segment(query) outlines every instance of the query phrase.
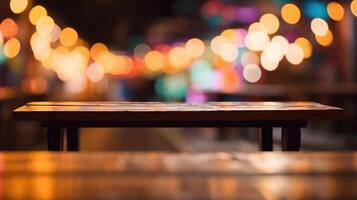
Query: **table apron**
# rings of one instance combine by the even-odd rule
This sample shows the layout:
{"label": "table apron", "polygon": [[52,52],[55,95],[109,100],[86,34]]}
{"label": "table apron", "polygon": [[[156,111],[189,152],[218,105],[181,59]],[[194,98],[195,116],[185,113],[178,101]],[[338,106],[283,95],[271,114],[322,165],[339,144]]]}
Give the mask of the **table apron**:
{"label": "table apron", "polygon": [[44,127],[81,127],[96,128],[94,127],[103,128],[110,127],[135,128],[139,127],[146,128],[173,128],[206,127],[267,127],[284,127],[288,126],[301,127],[307,127],[307,120],[287,120],[285,121],[122,121],[118,122],[114,121],[49,121],[41,122]]}

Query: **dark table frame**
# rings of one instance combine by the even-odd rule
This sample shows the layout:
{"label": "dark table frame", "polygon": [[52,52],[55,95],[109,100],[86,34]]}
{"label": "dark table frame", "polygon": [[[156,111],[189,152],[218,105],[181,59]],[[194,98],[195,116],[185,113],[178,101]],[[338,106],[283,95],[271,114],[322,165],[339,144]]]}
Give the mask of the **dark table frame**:
{"label": "dark table frame", "polygon": [[307,127],[307,121],[300,121],[288,120],[286,121],[239,121],[241,122],[234,121],[230,122],[230,121],[186,121],[188,122],[180,121],[150,121],[136,122],[130,121],[126,122],[94,121],[96,122],[75,121],[61,122],[57,121],[53,122],[42,122],[43,126],[47,128],[48,146],[48,150],[53,151],[64,151],[64,143],[66,140],[67,147],[67,151],[79,151],[79,132],[80,128],[89,127],[113,127],[130,128],[134,127],[163,128],[176,127],[174,128],[197,127],[261,127],[260,140],[259,142],[261,151],[273,151],[273,127],[282,127],[282,141],[281,145],[283,151],[299,151],[301,144],[301,128]]}

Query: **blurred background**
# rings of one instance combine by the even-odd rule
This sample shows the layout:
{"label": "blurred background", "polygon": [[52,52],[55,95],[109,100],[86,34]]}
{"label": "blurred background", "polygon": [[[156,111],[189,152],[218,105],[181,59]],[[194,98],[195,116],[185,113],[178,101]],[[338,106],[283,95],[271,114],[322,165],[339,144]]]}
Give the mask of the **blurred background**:
{"label": "blurred background", "polygon": [[[318,121],[310,123],[308,128],[303,130],[302,150],[357,150],[357,92],[356,39],[357,1],[289,0],[161,0],[100,0],[53,1],[37,0],[2,0],[0,7],[0,150],[46,150],[46,135],[39,124],[12,121],[12,110],[29,101],[166,101],[200,103],[210,101],[314,101],[345,108],[345,119],[340,121]],[[108,151],[117,150],[136,151],[155,150],[185,152],[216,151],[257,151],[258,129],[239,129],[235,128],[219,129],[81,129],[81,149],[85,151]],[[274,141],[279,144],[280,137],[277,128]]]}

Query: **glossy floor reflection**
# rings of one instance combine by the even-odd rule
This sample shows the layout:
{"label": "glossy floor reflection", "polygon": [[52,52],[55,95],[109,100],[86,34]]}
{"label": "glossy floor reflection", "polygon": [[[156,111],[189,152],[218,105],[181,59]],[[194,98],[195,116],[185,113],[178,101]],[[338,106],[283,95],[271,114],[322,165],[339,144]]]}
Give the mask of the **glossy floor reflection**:
{"label": "glossy floor reflection", "polygon": [[357,198],[357,192],[354,187],[357,183],[357,155],[352,153],[279,153],[245,154],[234,153],[194,154],[140,153],[87,153],[81,154],[59,153],[14,153],[12,154],[0,154],[0,199],[7,199],[162,199],[218,199],[222,200],[229,199],[350,199]]}

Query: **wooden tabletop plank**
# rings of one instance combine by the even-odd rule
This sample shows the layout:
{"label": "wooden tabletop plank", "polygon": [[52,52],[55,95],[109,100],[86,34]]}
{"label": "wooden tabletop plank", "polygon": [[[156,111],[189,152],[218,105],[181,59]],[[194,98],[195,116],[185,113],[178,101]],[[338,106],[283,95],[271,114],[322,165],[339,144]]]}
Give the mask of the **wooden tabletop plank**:
{"label": "wooden tabletop plank", "polygon": [[21,120],[50,121],[111,121],[238,121],[261,120],[300,120],[323,119],[340,119],[343,115],[343,110],[339,108],[324,105],[312,102],[213,102],[202,104],[174,103],[152,102],[33,102],[14,110],[14,119]]}
{"label": "wooden tabletop plank", "polygon": [[355,188],[357,182],[357,153],[261,153],[253,154],[231,153],[181,154],[159,153],[65,153],[39,153],[6,153],[0,154],[0,199],[151,199],[215,199],[219,200],[246,199],[342,199],[357,199],[357,192]]}

